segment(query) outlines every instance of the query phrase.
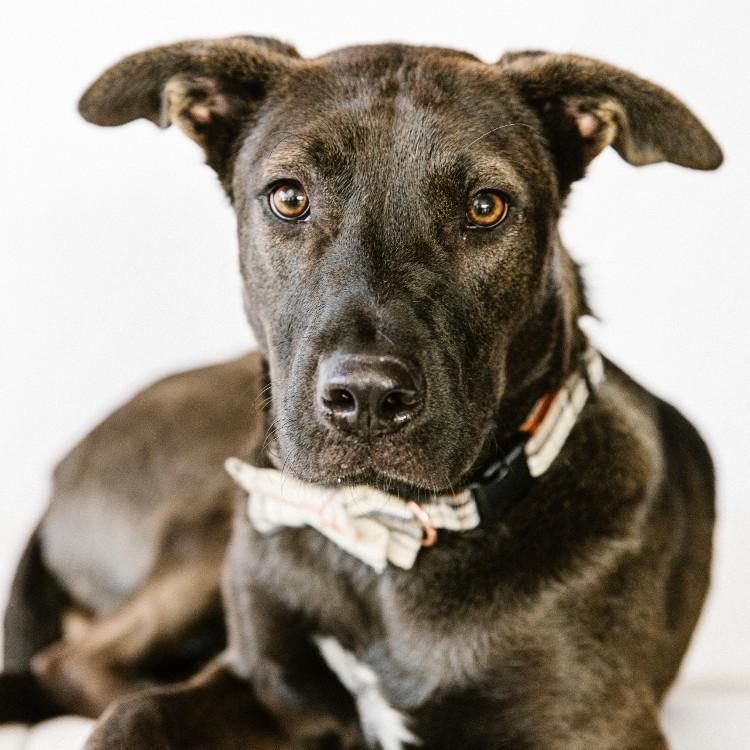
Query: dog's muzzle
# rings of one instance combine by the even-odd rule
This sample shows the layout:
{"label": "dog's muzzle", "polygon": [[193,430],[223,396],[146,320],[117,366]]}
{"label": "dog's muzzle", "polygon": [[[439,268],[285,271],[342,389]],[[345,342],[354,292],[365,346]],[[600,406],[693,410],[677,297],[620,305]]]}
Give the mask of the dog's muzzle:
{"label": "dog's muzzle", "polygon": [[419,503],[363,485],[317,485],[303,482],[274,469],[259,469],[236,458],[229,458],[226,463],[227,472],[248,494],[248,516],[255,530],[268,535],[285,527],[295,528],[308,526],[316,529],[343,549],[381,573],[388,563],[406,570],[413,566],[421,549],[436,544],[439,529],[456,532],[467,531],[496,517],[528,491],[535,478],[545,473],[559,454],[588,400],[604,379],[603,359],[592,347],[582,357],[580,368],[570,375],[558,391],[540,399],[509,445],[478,479],[461,492],[436,496]]}

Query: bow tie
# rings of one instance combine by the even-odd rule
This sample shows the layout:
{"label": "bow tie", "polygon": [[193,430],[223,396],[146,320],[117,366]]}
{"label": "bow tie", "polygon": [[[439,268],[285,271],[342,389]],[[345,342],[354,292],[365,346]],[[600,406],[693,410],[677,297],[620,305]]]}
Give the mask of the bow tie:
{"label": "bow tie", "polygon": [[600,355],[590,347],[582,357],[581,368],[570,375],[558,391],[540,400],[521,427],[511,447],[472,485],[458,493],[438,495],[419,503],[363,485],[317,485],[303,482],[274,469],[260,469],[235,458],[229,458],[224,465],[234,481],[248,493],[248,516],[255,529],[262,534],[270,534],[284,527],[313,527],[347,552],[381,573],[389,563],[405,570],[411,569],[421,548],[436,544],[438,529],[460,532],[476,528],[481,520],[496,514],[530,486],[531,481],[546,471],[560,452],[588,399],[603,379],[603,363]]}
{"label": "bow tie", "polygon": [[351,486],[328,486],[309,484],[285,475],[274,469],[259,469],[232,457],[226,461],[226,470],[238,484],[249,493],[248,515],[257,532],[268,534],[282,527],[312,526],[349,553],[362,560],[380,573],[388,562],[406,570],[412,567],[425,537],[424,528],[417,516],[421,511],[429,518],[432,527],[460,531],[475,528],[479,523],[479,514],[470,492],[466,490],[455,495],[439,496],[429,502],[418,505],[365,485]]}

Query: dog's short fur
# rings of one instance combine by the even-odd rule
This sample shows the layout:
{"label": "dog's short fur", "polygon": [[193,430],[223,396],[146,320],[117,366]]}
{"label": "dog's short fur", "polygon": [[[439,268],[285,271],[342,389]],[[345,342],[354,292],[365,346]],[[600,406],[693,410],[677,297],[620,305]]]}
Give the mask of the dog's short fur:
{"label": "dog's short fur", "polygon": [[[664,161],[699,169],[716,169],[722,152],[697,119],[673,95],[633,75],[592,59],[539,52],[510,53],[492,66],[458,51],[390,45],[348,48],[310,61],[273,39],[241,37],[175,44],[134,55],[109,69],[80,100],[83,117],[104,126],[143,117],[162,125],[176,123],[203,147],[237,213],[246,309],[261,351],[236,361],[168,378],[142,393],[94,430],[56,469],[53,500],[20,565],[6,619],[5,718],[38,718],[66,708],[97,715],[114,699],[88,748],[406,747],[441,748],[665,748],[656,712],[686,649],[708,585],[713,516],[713,467],[700,437],[683,417],[608,362],[605,385],[587,406],[557,462],[506,514],[468,533],[444,533],[409,572],[390,568],[380,576],[311,529],[288,529],[262,537],[249,526],[242,498],[221,469],[229,454],[281,468],[307,481],[368,483],[403,494],[464,486],[493,456],[540,396],[554,390],[573,369],[586,343],[577,322],[588,310],[578,269],[560,242],[556,227],[565,198],[592,158],[610,144],[634,166]],[[315,408],[315,379],[320,358],[340,351],[400,357],[419,369],[427,392],[420,412],[402,429],[366,439],[334,428]],[[269,212],[269,187],[289,178],[303,183],[311,200],[309,221],[285,224]],[[500,190],[511,206],[507,220],[494,230],[470,230],[463,218],[468,197],[482,189]],[[229,644],[220,658],[177,687],[153,687],[189,674],[223,648],[225,636],[217,583],[233,515],[233,529],[222,581]],[[368,687],[352,696],[351,668]]]}

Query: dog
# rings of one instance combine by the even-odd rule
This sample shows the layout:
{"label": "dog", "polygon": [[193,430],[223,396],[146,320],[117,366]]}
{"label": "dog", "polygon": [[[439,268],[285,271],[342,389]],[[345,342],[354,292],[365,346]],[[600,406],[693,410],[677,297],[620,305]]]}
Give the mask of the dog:
{"label": "dog", "polygon": [[506,54],[494,65],[453,50],[392,44],[352,47],[309,60],[275,39],[244,37],[176,43],[132,55],[107,70],[80,99],[84,119],[111,127],[140,118],[178,127],[201,146],[236,212],[245,309],[260,350],[231,362],[169,377],[138,395],[93,431],[55,469],[52,500],[21,561],[5,618],[5,672],[0,683],[2,719],[36,720],[67,710],[101,717],[87,750],[179,748],[440,748],[653,750],[667,747],[657,711],[686,650],[709,584],[715,484],[709,452],[690,422],[595,351],[578,325],[588,308],[581,273],[559,238],[557,223],[572,185],[607,145],[633,166],[664,162],[707,171],[721,165],[721,149],[696,117],[672,95],[648,81],[595,59],[533,51]]}

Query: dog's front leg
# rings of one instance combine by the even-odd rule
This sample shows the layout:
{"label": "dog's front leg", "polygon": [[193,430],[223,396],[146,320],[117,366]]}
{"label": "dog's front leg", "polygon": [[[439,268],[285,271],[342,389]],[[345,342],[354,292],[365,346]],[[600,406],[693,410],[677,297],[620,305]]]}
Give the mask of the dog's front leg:
{"label": "dog's front leg", "polygon": [[232,600],[237,606],[229,608],[228,617],[230,641],[229,658],[236,672],[252,682],[257,696],[293,740],[303,747],[314,747],[325,738],[336,737],[335,747],[364,747],[359,721],[359,716],[354,699],[325,661],[315,641],[316,629],[300,611],[291,609],[261,585],[246,582]]}
{"label": "dog's front leg", "polygon": [[550,750],[577,750],[581,748],[597,748],[597,750],[669,750],[669,746],[659,726],[658,716],[653,710],[644,708],[643,713],[637,713],[626,719],[617,716],[616,709],[610,719],[601,719],[596,722],[596,727],[589,726],[581,729],[579,733],[574,733],[564,738],[554,738],[543,745]]}
{"label": "dog's front leg", "polygon": [[418,739],[419,750],[521,750],[668,750],[668,745],[659,725],[659,710],[645,688],[617,687],[607,695],[582,690],[581,685],[569,684],[565,687],[550,678],[540,681],[530,671],[522,677],[496,674],[481,688],[438,694],[410,714],[409,729]]}
{"label": "dog's front leg", "polygon": [[288,750],[294,747],[270,712],[259,702],[251,685],[233,674],[223,663],[216,661],[189,682],[158,690],[150,690],[130,696],[112,706],[102,717],[86,745],[85,750]]}

